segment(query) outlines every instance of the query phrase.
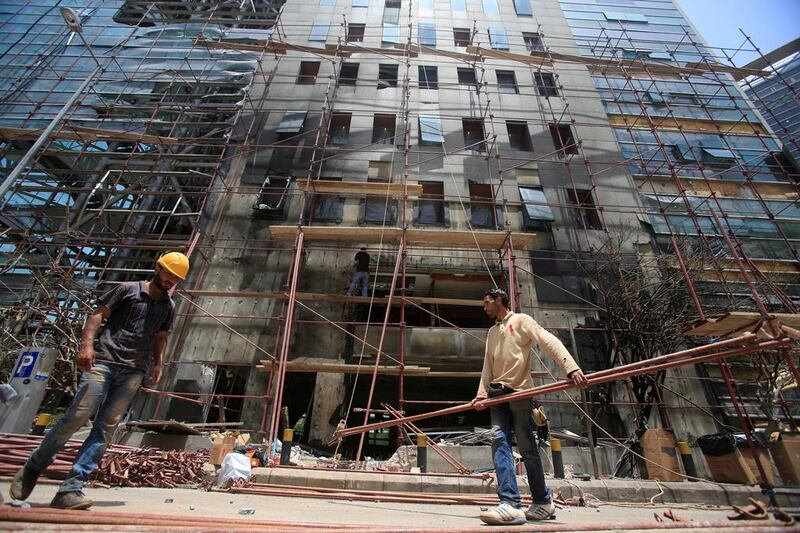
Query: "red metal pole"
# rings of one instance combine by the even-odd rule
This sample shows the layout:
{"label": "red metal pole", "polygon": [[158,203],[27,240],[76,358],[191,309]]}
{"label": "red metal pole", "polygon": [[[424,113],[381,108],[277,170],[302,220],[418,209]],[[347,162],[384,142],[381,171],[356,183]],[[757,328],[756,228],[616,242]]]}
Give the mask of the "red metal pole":
{"label": "red metal pole", "polygon": [[[593,373],[586,376],[590,386],[644,374],[654,373],[681,366],[701,363],[738,355],[742,355],[756,351],[779,348],[790,344],[795,341],[788,339],[773,340],[747,346],[690,358],[686,355],[678,356],[681,352],[652,359],[650,363],[659,362],[648,366],[642,366],[640,362],[634,363],[613,369]],[[335,433],[333,438],[341,438],[373,430],[440,416],[458,413],[475,409],[474,405],[470,402],[462,405],[394,420],[385,421],[342,430]],[[571,381],[563,381],[536,387],[497,398],[482,401],[480,405],[488,407],[496,404],[558,392],[574,387]]]}
{"label": "red metal pole", "polygon": [[[390,316],[392,298],[394,297],[395,287],[397,281],[403,253],[405,246],[405,234],[403,234],[400,239],[398,251],[389,293],[386,303],[386,308],[384,322],[382,328],[378,346],[378,352],[376,355],[371,384],[364,419],[364,425],[368,425],[372,399],[374,393],[385,335]],[[362,433],[360,438],[355,460],[358,464],[360,460],[366,433]]]}
{"label": "red metal pole", "polygon": [[[292,322],[294,315],[296,294],[303,248],[304,236],[302,228],[298,228],[298,233],[295,246],[295,254],[290,283],[286,317],[279,361],[278,375],[276,376],[276,380],[271,427],[269,437],[269,443],[274,442],[279,424],[279,420],[283,396],[285,376],[292,330]],[[269,451],[272,456],[272,446]]]}

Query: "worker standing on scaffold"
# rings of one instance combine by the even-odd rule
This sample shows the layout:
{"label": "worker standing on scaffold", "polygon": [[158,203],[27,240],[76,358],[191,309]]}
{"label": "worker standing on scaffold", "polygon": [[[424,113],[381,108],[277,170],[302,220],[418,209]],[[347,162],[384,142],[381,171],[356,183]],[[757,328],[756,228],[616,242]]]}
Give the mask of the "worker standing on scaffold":
{"label": "worker standing on scaffold", "polygon": [[[481,513],[480,517],[483,522],[492,525],[505,525],[524,524],[527,520],[538,521],[554,517],[554,507],[550,489],[546,486],[542,464],[536,444],[532,416],[533,398],[523,399],[490,406],[492,430],[492,451],[497,480],[497,493],[501,503],[493,509]],[[508,310],[509,300],[507,293],[499,288],[485,292],[483,301],[484,311],[497,321],[487,334],[485,355],[481,379],[476,397],[472,402],[476,409],[483,409],[482,400],[533,388],[531,373],[531,347],[534,342],[557,362],[576,386],[586,387],[588,382],[582,371],[559,339],[544,329],[529,315]],[[517,439],[517,444],[525,466],[534,501],[527,511],[523,511],[518,487],[512,450],[512,427]]]}
{"label": "worker standing on scaffold", "polygon": [[56,455],[75,432],[87,423],[91,415],[96,412],[91,431],[78,452],[70,473],[61,484],[50,506],[63,509],[86,509],[94,503],[82,493],[84,483],[98,466],[116,427],[128,409],[149,368],[151,386],[159,382],[162,372],[162,359],[174,317],[174,305],[169,292],[179,281],[185,279],[189,270],[189,259],[180,252],[169,252],[157,259],[152,279],[145,282],[124,282],[100,297],[98,306],[86,320],[75,364],[83,371],[76,396],[64,415],[48,433],[13,479],[10,489],[11,498],[25,500],[35,487],[38,477],[54,460]]}

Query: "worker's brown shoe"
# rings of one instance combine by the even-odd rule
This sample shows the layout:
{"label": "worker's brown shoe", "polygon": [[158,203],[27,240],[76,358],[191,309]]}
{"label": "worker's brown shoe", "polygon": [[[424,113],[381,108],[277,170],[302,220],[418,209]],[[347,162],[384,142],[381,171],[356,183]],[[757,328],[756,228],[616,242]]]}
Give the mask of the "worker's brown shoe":
{"label": "worker's brown shoe", "polygon": [[53,499],[50,506],[55,508],[76,510],[87,509],[93,504],[93,501],[85,497],[82,492],[59,492]]}
{"label": "worker's brown shoe", "polygon": [[15,475],[11,484],[9,492],[12,499],[19,500],[25,500],[29,496],[36,485],[39,475],[31,470],[23,466]]}

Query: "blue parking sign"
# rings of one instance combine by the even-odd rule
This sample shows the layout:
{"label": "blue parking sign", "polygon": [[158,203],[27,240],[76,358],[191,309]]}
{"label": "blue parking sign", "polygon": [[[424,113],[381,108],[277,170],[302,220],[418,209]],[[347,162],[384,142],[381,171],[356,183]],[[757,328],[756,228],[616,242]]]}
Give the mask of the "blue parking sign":
{"label": "blue parking sign", "polygon": [[28,351],[21,354],[18,364],[13,374],[12,378],[29,378],[31,375],[40,352],[36,351]]}

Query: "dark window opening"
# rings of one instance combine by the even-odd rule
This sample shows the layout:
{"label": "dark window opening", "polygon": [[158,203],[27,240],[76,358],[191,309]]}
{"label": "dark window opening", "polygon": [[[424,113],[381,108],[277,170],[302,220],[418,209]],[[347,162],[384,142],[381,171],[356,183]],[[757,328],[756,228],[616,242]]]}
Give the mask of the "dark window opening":
{"label": "dark window opening", "polygon": [[527,50],[529,51],[544,52],[544,47],[543,42],[540,35],[537,33],[531,33],[523,32],[523,39]]}
{"label": "dark window opening", "polygon": [[573,253],[543,250],[535,250],[530,253],[532,270],[537,275],[533,277],[537,300],[541,302],[558,303],[583,303],[587,301],[599,303],[598,298],[589,281],[589,277],[593,274],[591,266],[597,258],[585,253]]}
{"label": "dark window opening", "polygon": [[603,229],[598,212],[591,190],[571,189],[567,189],[568,204],[574,205],[572,208],[574,213],[576,222],[581,229],[599,230]]}
{"label": "dark window opening", "polygon": [[270,176],[266,178],[261,187],[258,197],[253,205],[253,214],[258,217],[265,218],[277,218],[281,219],[285,217],[288,204],[290,199],[289,193],[291,182],[291,178],[287,177],[280,177]]}
{"label": "dark window opening", "polygon": [[419,77],[419,89],[430,89],[434,90],[438,89],[438,69],[434,66],[424,66],[420,65],[418,69]]}
{"label": "dark window opening", "polygon": [[244,396],[250,367],[217,365],[215,371],[213,393],[205,423],[217,423],[240,422],[244,398],[230,396]]}
{"label": "dark window opening", "polygon": [[[343,212],[344,198],[337,195],[337,193],[324,194],[320,193],[315,193],[312,198],[311,207],[311,222],[315,221],[322,222],[341,222]],[[341,178],[330,178],[324,177],[323,180],[330,181],[341,181]]]}
{"label": "dark window opening", "polygon": [[496,74],[499,92],[509,94],[519,94],[517,83],[514,71],[497,70]]}
{"label": "dark window opening", "polygon": [[301,62],[298,77],[296,81],[297,84],[314,84],[320,68],[320,62],[307,62]]}
{"label": "dark window opening", "polygon": [[454,45],[457,47],[468,47],[471,43],[471,31],[468,29],[453,28]]}
{"label": "dark window opening", "polygon": [[552,73],[538,71],[534,73],[534,81],[539,95],[544,97],[557,96],[558,94],[555,78]]}
{"label": "dark window opening", "polygon": [[342,63],[339,76],[339,85],[348,85],[355,86],[357,80],[359,68],[359,63]]}
{"label": "dark window opening", "polygon": [[[362,223],[369,224],[392,225],[396,224],[397,212],[397,200],[393,199],[388,196],[369,195],[364,199],[362,215]],[[389,183],[389,179],[382,179],[370,178],[367,182],[374,183]]]}
{"label": "dark window opening", "polygon": [[398,66],[389,64],[379,64],[379,73],[377,85],[378,89],[382,89],[390,87],[397,87],[398,83]]}
{"label": "dark window opening", "polygon": [[462,119],[464,142],[465,146],[472,150],[481,151],[485,151],[485,137],[483,123],[481,120],[469,119]]}
{"label": "dark window opening", "polygon": [[372,141],[373,143],[391,145],[394,141],[396,123],[396,119],[395,115],[379,115],[377,114],[374,116]]}
{"label": "dark window opening", "polygon": [[364,38],[365,30],[365,24],[348,24],[346,36],[346,41],[351,42],[363,42]]}
{"label": "dark window opening", "polygon": [[496,210],[491,185],[485,184],[469,183],[469,190],[470,199],[469,210],[469,217],[471,226],[475,228],[496,228]]}
{"label": "dark window opening", "polygon": [[351,117],[351,113],[334,113],[331,118],[328,140],[328,144],[337,145],[345,145],[349,143],[349,133]]}
{"label": "dark window opening", "polygon": [[469,88],[477,88],[477,82],[475,70],[471,68],[457,68],[458,76],[458,81],[460,85]]}
{"label": "dark window opening", "polygon": [[524,151],[533,151],[529,130],[526,123],[522,122],[507,121],[506,123],[510,147],[515,150]]}
{"label": "dark window opening", "polygon": [[571,126],[560,124],[549,124],[549,128],[556,150],[558,150],[561,155],[566,154],[578,154],[578,147],[572,132]]}
{"label": "dark window opening", "polygon": [[445,225],[444,191],[442,182],[419,182],[422,186],[422,193],[417,203],[417,215],[414,223],[426,225],[436,225],[441,226]]}

